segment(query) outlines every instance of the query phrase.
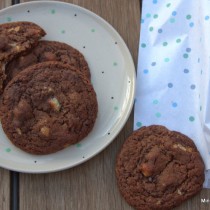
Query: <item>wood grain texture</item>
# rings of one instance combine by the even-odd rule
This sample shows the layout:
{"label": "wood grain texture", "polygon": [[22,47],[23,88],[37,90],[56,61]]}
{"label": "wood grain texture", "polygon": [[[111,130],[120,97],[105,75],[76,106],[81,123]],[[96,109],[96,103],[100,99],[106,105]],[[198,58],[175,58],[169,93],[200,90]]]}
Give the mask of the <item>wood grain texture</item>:
{"label": "wood grain texture", "polygon": [[[113,142],[111,145],[98,155],[87,162],[74,168],[61,172],[49,174],[36,175],[28,174],[20,174],[20,210],[35,210],[39,209],[50,210],[126,210],[130,210],[134,209],[130,207],[119,194],[116,184],[115,174],[114,172],[116,155],[127,136],[132,132],[133,124],[133,112],[123,130]],[[125,41],[129,48],[134,59],[135,64],[137,64],[138,47],[140,26],[139,22],[140,18],[140,4],[139,0],[68,0],[64,2],[68,2],[82,6],[96,13],[109,22],[119,33]],[[205,210],[210,209],[210,203],[201,203],[201,198],[210,199],[210,190],[202,190],[202,192],[179,207],[175,210]]]}
{"label": "wood grain texture", "polygon": [[[10,172],[7,170],[0,168],[0,209],[3,210],[9,210],[10,208]],[[0,0],[0,9],[2,9],[8,6],[10,6],[11,2],[7,0]]]}

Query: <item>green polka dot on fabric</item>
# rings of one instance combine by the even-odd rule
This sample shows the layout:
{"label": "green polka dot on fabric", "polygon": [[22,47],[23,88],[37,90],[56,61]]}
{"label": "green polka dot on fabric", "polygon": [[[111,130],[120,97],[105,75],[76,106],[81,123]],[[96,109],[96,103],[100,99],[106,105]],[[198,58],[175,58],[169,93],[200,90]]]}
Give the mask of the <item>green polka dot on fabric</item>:
{"label": "green polka dot on fabric", "polygon": [[8,17],[6,18],[8,22],[11,22],[12,20],[12,18],[10,17]]}
{"label": "green polka dot on fabric", "polygon": [[184,58],[188,58],[189,57],[187,53],[184,53],[183,56]]}
{"label": "green polka dot on fabric", "polygon": [[189,121],[193,122],[195,119],[193,116],[190,116],[189,119]]}
{"label": "green polka dot on fabric", "polygon": [[175,18],[170,18],[169,22],[170,20],[170,23],[175,23]]}
{"label": "green polka dot on fabric", "polygon": [[153,99],[153,104],[156,105],[160,102],[156,99],[154,101]]}
{"label": "green polka dot on fabric", "polygon": [[6,148],[5,151],[9,153],[10,151],[11,153],[11,148]]}
{"label": "green polka dot on fabric", "polygon": [[140,128],[142,125],[142,123],[141,122],[138,122],[137,121],[136,126]]}
{"label": "green polka dot on fabric", "polygon": [[177,40],[176,38],[176,43],[180,43],[181,41],[181,39],[179,37]]}
{"label": "green polka dot on fabric", "polygon": [[117,66],[118,65],[116,61],[115,63],[114,61],[113,66]]}
{"label": "green polka dot on fabric", "polygon": [[144,44],[143,42],[141,45],[142,48],[145,48],[146,46],[145,42]]}
{"label": "green polka dot on fabric", "polygon": [[167,42],[163,42],[163,46],[167,46],[169,44]]}
{"label": "green polka dot on fabric", "polygon": [[95,29],[91,29],[91,32],[95,32]]}
{"label": "green polka dot on fabric", "polygon": [[151,16],[150,12],[149,14],[148,12],[146,15],[147,18],[150,18]]}
{"label": "green polka dot on fabric", "polygon": [[171,60],[169,58],[165,58],[164,60],[165,62],[169,62]]}
{"label": "green polka dot on fabric", "polygon": [[187,21],[188,20],[190,20],[192,16],[189,14],[186,16]]}
{"label": "green polka dot on fabric", "polygon": [[52,9],[51,12],[51,14],[55,14],[56,13],[55,9]]}
{"label": "green polka dot on fabric", "polygon": [[65,34],[66,31],[65,30],[61,30],[61,33],[64,34]]}
{"label": "green polka dot on fabric", "polygon": [[167,6],[165,7],[170,7],[171,5],[171,3],[169,3],[165,5]]}
{"label": "green polka dot on fabric", "polygon": [[200,111],[202,111],[202,106],[200,106]]}
{"label": "green polka dot on fabric", "polygon": [[158,14],[156,14],[152,17],[155,19],[157,19],[158,18]]}
{"label": "green polka dot on fabric", "polygon": [[154,115],[158,118],[162,117],[161,116],[161,113],[158,112]]}
{"label": "green polka dot on fabric", "polygon": [[153,27],[149,27],[149,31],[153,31],[155,29]]}

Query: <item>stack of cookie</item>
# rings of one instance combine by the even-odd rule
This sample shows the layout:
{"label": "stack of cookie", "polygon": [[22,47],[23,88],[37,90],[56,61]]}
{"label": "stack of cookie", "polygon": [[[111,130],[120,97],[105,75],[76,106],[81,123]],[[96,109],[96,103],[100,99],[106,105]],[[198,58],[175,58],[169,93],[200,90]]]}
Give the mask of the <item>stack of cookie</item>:
{"label": "stack of cookie", "polygon": [[2,40],[0,47],[0,91],[2,94],[0,112],[2,126],[4,131],[13,144],[25,151],[34,154],[47,154],[56,152],[68,146],[76,143],[86,137],[93,128],[97,116],[98,108],[96,94],[90,80],[90,73],[87,62],[84,57],[79,51],[68,45],[63,43],[51,41],[39,41],[46,34],[44,30],[34,23],[24,22],[13,22],[15,23],[4,24],[0,25],[0,41]]}

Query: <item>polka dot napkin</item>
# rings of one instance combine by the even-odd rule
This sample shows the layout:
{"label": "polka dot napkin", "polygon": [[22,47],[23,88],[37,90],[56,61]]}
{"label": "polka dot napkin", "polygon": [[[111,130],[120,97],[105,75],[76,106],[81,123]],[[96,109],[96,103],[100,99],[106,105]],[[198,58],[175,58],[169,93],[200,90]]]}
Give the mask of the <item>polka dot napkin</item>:
{"label": "polka dot napkin", "polygon": [[[210,0],[196,1],[150,0],[143,1],[141,24],[141,31],[139,49],[139,56],[137,76],[136,98],[135,102],[134,129],[138,128],[145,125],[160,124],[168,127],[169,129],[179,131],[187,135],[194,140],[205,162],[206,170],[210,169],[210,92],[209,92],[210,78]],[[206,172],[206,179],[203,187],[210,188],[210,170]]]}

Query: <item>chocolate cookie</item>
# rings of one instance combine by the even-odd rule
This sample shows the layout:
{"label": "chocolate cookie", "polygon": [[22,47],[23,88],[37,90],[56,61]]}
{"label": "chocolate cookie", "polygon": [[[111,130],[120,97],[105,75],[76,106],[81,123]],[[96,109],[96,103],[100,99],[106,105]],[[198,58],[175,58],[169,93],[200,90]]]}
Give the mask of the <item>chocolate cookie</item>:
{"label": "chocolate cookie", "polygon": [[84,57],[79,51],[72,47],[64,43],[53,41],[40,41],[36,47],[26,54],[19,57],[11,61],[6,67],[7,81],[6,79],[5,85],[22,70],[31,65],[47,61],[59,61],[65,64],[69,64],[69,65],[73,66],[82,72],[86,77],[90,79],[90,73],[88,65]]}
{"label": "chocolate cookie", "polygon": [[135,208],[139,210],[164,210],[171,209],[194,195],[202,189],[202,185],[204,181],[204,164],[200,155],[195,145],[191,139],[181,133],[169,130],[163,126],[153,125],[154,126],[143,127],[133,133],[125,142],[117,158],[116,167],[116,175],[120,192],[128,203]]}
{"label": "chocolate cookie", "polygon": [[3,83],[6,78],[5,71],[5,67],[8,62],[19,54],[20,54],[30,49],[36,45],[39,39],[45,35],[45,31],[40,27],[34,23],[30,22],[11,22],[13,23],[9,23],[1,24],[0,27],[0,93],[2,92],[3,84]]}
{"label": "chocolate cookie", "polygon": [[2,119],[1,120],[3,129],[8,137],[14,145],[29,153],[38,154],[47,154],[55,152],[77,142],[86,137],[93,127],[97,116],[98,107],[96,95],[92,85],[88,79],[74,68],[74,67],[57,62],[46,62],[34,65],[26,69],[17,75],[6,87],[2,97],[1,114]]}

